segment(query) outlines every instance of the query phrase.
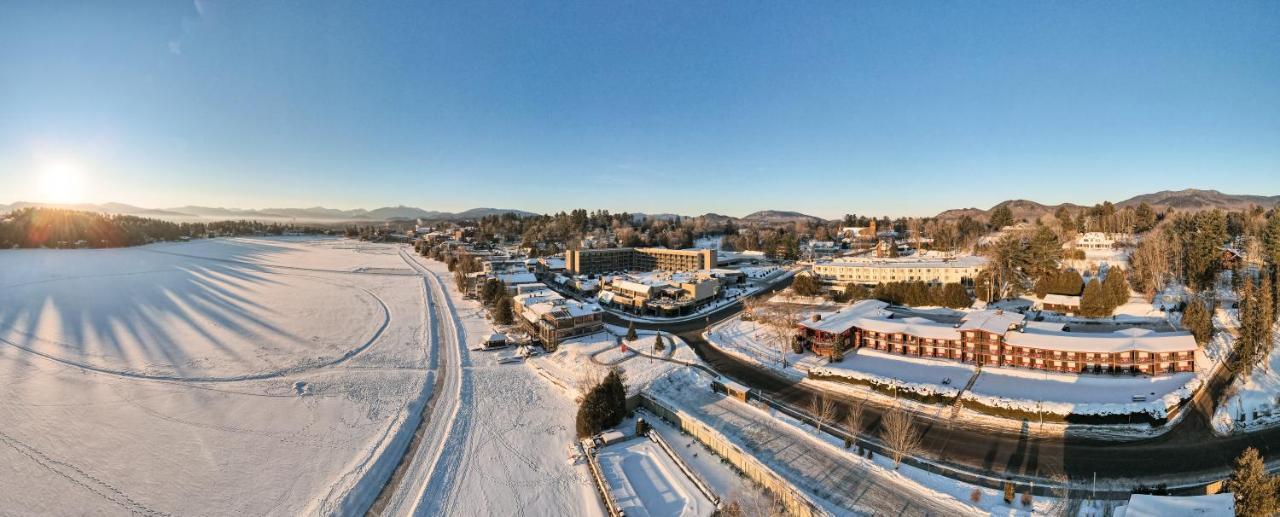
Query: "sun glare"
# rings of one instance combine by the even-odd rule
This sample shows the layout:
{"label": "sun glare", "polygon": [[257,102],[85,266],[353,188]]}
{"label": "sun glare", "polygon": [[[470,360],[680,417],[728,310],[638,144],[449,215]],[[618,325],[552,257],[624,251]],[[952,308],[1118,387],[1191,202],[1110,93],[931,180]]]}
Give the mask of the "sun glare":
{"label": "sun glare", "polygon": [[48,165],[39,173],[37,191],[42,201],[53,203],[77,203],[83,201],[84,191],[84,179],[77,164],[66,162],[59,162]]}

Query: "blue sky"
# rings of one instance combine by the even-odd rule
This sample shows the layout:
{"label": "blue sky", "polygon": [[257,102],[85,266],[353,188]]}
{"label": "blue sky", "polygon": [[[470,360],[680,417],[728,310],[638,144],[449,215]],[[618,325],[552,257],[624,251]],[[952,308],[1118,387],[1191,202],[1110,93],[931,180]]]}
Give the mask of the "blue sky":
{"label": "blue sky", "polygon": [[444,211],[494,205],[542,212],[581,207],[623,211],[744,214],[759,209],[788,209],[832,217],[845,213],[929,216],[945,208],[985,207],[1008,198],[1089,203],[1165,189],[1211,188],[1233,193],[1280,195],[1280,9],[1275,2],[626,2],[380,2],[375,6],[314,2],[6,2],[0,9],[0,204],[47,195],[49,170],[72,170],[80,199],[164,207],[194,204],[241,207],[316,206],[347,208],[403,204]]}

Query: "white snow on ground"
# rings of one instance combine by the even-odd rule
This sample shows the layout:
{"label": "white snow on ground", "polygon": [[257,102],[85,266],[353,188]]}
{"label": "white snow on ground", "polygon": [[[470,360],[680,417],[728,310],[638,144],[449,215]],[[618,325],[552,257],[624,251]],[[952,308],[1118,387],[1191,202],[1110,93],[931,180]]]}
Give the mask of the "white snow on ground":
{"label": "white snow on ground", "polygon": [[[1235,382],[1230,389],[1231,396],[1216,409],[1213,421],[1214,429],[1221,434],[1247,431],[1280,425],[1280,349],[1280,332],[1273,337],[1276,342],[1270,355],[1264,363],[1256,366],[1248,377],[1238,376]],[[1232,336],[1227,332],[1219,330],[1211,342],[1211,346],[1228,351],[1234,342]],[[1230,315],[1220,309],[1215,324],[1232,322],[1235,310]]]}
{"label": "white snow on ground", "polygon": [[[1142,411],[1157,417],[1166,416],[1167,410],[1193,394],[1203,381],[1194,373],[1180,373],[1156,376],[1089,374],[1071,374],[1011,368],[984,368],[973,387],[963,395],[965,400],[974,400],[992,406],[1063,415],[1072,414],[1124,414]],[[1135,396],[1143,397],[1143,401],[1134,401]]]}
{"label": "white snow on ground", "polygon": [[977,370],[974,366],[959,362],[900,356],[869,349],[859,349],[846,354],[844,361],[813,368],[815,374],[832,375],[864,380],[924,395],[936,394],[953,398]]}
{"label": "white snow on ground", "polygon": [[706,516],[711,514],[715,508],[663,450],[654,442],[641,438],[635,438],[600,449],[597,459],[612,496],[622,510],[629,516],[641,517],[654,516]]}
{"label": "white snow on ground", "polygon": [[690,249],[706,249],[719,250],[721,247],[724,235],[709,235],[711,236],[700,237],[695,240],[693,245]]}
{"label": "white snow on ground", "polygon": [[[435,464],[429,485],[413,494],[419,499],[415,512],[420,515],[458,514],[463,515],[602,515],[603,510],[586,465],[568,463],[567,446],[574,442],[573,420],[577,408],[571,397],[543,379],[535,372],[518,364],[498,364],[499,359],[515,354],[512,349],[493,351],[462,351],[462,389],[458,414],[448,433],[447,448]],[[458,342],[465,345],[493,332],[478,302],[462,299],[443,263],[413,258],[437,276],[446,293],[458,326]]]}
{"label": "white snow on ground", "polygon": [[30,514],[136,513],[153,514],[310,514],[351,511],[375,496],[397,446],[403,444],[424,401],[429,378],[421,286],[402,274],[353,274],[357,270],[405,268],[393,247],[332,239],[221,239],[110,250],[17,250],[0,252],[0,419],[6,423],[0,431],[0,506]]}
{"label": "white snow on ground", "polygon": [[672,425],[649,413],[642,413],[650,427],[650,432],[659,434],[670,446],[686,465],[690,467],[710,489],[715,494],[725,503],[736,500],[754,500],[760,497],[767,497],[762,489],[743,474],[736,471],[725,461],[713,451],[691,436],[684,434]]}
{"label": "white snow on ground", "polygon": [[[580,394],[579,385],[584,376],[589,374],[601,379],[610,367],[615,366],[623,370],[628,394],[635,394],[655,379],[671,371],[686,366],[638,355],[633,352],[622,354],[617,343],[620,337],[625,335],[626,329],[607,325],[606,331],[563,341],[554,353],[547,354],[529,359],[529,365],[553,378],[554,382],[575,392],[575,397]],[[668,345],[666,350],[659,352],[653,351],[655,331],[637,330],[637,340],[626,344],[630,350],[691,363],[701,362],[693,351],[680,337],[663,333],[664,343],[674,339],[675,346]]]}
{"label": "white snow on ground", "polygon": [[[757,321],[749,321],[739,315],[728,319],[711,327],[705,336],[708,341],[722,350],[754,363],[777,370],[780,373],[799,379],[805,376],[804,372],[811,368],[825,364],[825,360],[812,354],[794,354],[787,346],[782,346],[767,326]],[[789,368],[783,368],[784,359]]]}

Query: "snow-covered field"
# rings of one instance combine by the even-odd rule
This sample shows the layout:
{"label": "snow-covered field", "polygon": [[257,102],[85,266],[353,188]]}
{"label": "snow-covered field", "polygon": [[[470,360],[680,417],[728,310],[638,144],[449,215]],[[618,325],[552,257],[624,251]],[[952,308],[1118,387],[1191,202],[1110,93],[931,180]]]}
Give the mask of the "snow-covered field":
{"label": "snow-covered field", "polygon": [[396,449],[427,396],[429,352],[423,316],[425,293],[392,246],[312,238],[304,239],[219,239],[111,250],[0,250],[0,415],[0,487],[0,514],[314,514],[350,510],[375,494],[388,468],[384,458]]}
{"label": "snow-covered field", "polygon": [[710,515],[715,507],[680,470],[671,458],[654,442],[641,438],[635,438],[602,448],[597,457],[603,476],[615,501],[628,516],[645,517],[665,517],[669,516],[700,517]]}

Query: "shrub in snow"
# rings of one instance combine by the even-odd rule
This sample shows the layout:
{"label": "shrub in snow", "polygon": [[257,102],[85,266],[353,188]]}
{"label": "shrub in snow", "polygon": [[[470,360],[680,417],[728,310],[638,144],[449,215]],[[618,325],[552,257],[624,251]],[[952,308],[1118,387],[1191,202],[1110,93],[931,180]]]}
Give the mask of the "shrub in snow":
{"label": "shrub in snow", "polygon": [[981,489],[976,488],[971,491],[969,499],[975,504],[979,504],[981,500],[983,496]]}

